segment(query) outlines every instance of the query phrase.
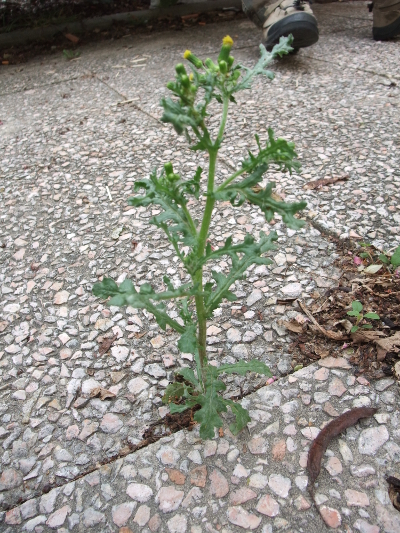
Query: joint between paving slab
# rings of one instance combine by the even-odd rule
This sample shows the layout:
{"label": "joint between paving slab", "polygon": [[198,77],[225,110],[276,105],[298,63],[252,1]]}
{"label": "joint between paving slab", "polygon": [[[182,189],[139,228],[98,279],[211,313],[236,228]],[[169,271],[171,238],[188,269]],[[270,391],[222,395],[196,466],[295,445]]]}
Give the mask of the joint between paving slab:
{"label": "joint between paving slab", "polygon": [[[387,74],[380,72],[375,71],[358,67],[354,67],[350,65],[347,64],[346,67],[351,69],[354,70],[363,72],[386,78],[390,80],[391,81],[393,81],[393,78],[399,80],[400,80],[400,76],[395,74],[391,76]],[[337,63],[324,59],[318,58],[314,56],[304,55],[302,56],[308,59],[322,62],[327,63],[332,66],[337,67],[337,68],[342,70],[343,66]]]}

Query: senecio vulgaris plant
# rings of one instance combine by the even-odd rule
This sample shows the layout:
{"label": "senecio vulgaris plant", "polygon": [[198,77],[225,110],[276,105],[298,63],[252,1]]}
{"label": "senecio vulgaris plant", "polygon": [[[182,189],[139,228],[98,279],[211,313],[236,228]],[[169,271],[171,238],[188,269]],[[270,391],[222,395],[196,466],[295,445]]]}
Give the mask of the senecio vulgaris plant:
{"label": "senecio vulgaris plant", "polygon": [[[191,71],[189,75],[183,63],[175,66],[176,78],[166,85],[174,97],[162,99],[161,104],[164,110],[162,121],[173,125],[177,133],[185,135],[193,150],[208,153],[207,177],[203,177],[203,169],[199,167],[192,178],[186,179],[174,170],[172,163],[165,163],[162,173],[153,172],[150,177],[136,182],[134,191],[144,190],[144,195],[131,197],[128,203],[134,207],[156,205],[161,208],[161,213],[151,219],[151,223],[164,231],[175,252],[191,279],[190,283],[175,287],[167,276],[163,278],[166,290],[158,293],[149,283],[142,284],[138,291],[131,280],[125,280],[118,286],[114,280],[106,278],[93,286],[94,295],[104,298],[112,297],[108,304],[115,306],[125,305],[145,309],[154,316],[159,326],[164,330],[168,325],[181,335],[177,345],[181,352],[194,354],[195,368],[182,368],[177,373],[179,381],[168,384],[163,399],[164,403],[169,404],[171,413],[178,413],[195,406],[200,406],[193,416],[200,425],[200,436],[205,439],[214,437],[214,429],[224,425],[220,415],[230,408],[235,418],[230,430],[236,434],[250,421],[249,413],[239,404],[220,395],[227,387],[220,378],[222,374],[236,373],[242,375],[250,371],[271,376],[269,368],[262,362],[255,360],[213,366],[208,363],[206,345],[207,322],[224,299],[235,301],[237,296],[229,289],[253,264],[267,265],[272,262],[264,255],[275,248],[276,232],[260,233],[258,241],[248,233],[241,244],[233,244],[230,236],[219,249],[213,249],[207,241],[213,212],[218,202],[228,201],[237,209],[246,202],[259,207],[269,223],[276,212],[290,228],[299,229],[304,223],[294,215],[306,206],[305,202],[289,203],[277,201],[271,196],[275,183],[271,182],[264,188],[256,187],[272,163],[282,170],[299,169],[293,144],[281,138],[275,138],[271,129],[264,146],[256,135],[257,153],[249,153],[235,172],[221,183],[216,182],[217,155],[223,142],[229,104],[235,101],[235,93],[250,88],[254,77],[261,74],[273,79],[273,74],[264,68],[274,59],[290,52],[292,37],[282,38],[269,54],[261,44],[261,56],[253,70],[236,63],[230,54],[233,42],[228,35],[224,40],[216,63],[210,59],[202,61],[188,50],[183,54]],[[220,259],[223,255],[230,258],[230,271],[226,274],[212,270],[213,281],[205,282],[202,271],[206,263]],[[207,108],[214,99],[222,106],[219,129],[214,137],[207,127]],[[202,195],[206,198],[201,221],[196,220],[188,208],[189,197],[199,201]],[[175,300],[181,320],[177,321],[169,315],[164,301]]]}

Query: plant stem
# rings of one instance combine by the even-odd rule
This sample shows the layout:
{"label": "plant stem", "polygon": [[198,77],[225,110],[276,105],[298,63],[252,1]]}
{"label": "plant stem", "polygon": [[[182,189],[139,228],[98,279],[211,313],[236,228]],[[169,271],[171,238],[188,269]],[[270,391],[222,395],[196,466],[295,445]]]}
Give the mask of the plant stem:
{"label": "plant stem", "polygon": [[[218,152],[223,136],[227,119],[229,100],[228,96],[224,96],[221,122],[217,137],[213,147],[208,150],[209,156],[209,163],[207,189],[207,198],[202,222],[198,238],[198,246],[197,255],[200,260],[203,257],[204,253],[215,201],[212,195],[214,191],[215,175]],[[205,388],[207,358],[206,349],[206,339],[207,317],[204,301],[204,295],[200,294],[195,297],[196,309],[198,321],[198,335],[199,357],[202,375],[197,377]],[[199,284],[199,292],[203,294],[203,266],[193,275],[193,282]]]}
{"label": "plant stem", "polygon": [[233,180],[246,172],[246,169],[242,169],[244,168],[238,170],[228,178],[216,189],[218,192],[222,190],[233,181]]}

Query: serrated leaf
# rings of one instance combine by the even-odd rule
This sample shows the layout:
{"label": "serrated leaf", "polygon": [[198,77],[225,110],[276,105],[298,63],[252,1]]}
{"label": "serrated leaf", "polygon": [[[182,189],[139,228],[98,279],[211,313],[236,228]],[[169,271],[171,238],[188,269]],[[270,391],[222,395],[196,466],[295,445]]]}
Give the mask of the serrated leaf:
{"label": "serrated leaf", "polygon": [[145,190],[144,196],[136,196],[129,198],[128,203],[135,207],[146,207],[150,205],[157,205],[161,207],[162,212],[151,219],[150,223],[162,229],[166,234],[168,239],[173,245],[179,257],[183,260],[183,257],[178,248],[179,242],[187,246],[195,246],[196,240],[196,229],[188,218],[185,207],[188,201],[186,195],[190,194],[198,198],[200,193],[200,181],[202,169],[199,166],[192,180],[186,180],[180,179],[171,183],[162,172],[159,177],[155,171],[150,175],[149,179],[144,179],[136,182],[134,188],[135,192]]}
{"label": "serrated leaf", "polygon": [[171,414],[181,413],[195,406],[196,402],[192,399],[188,399],[185,403],[181,404],[177,404],[171,403],[169,405]]}
{"label": "serrated leaf", "polygon": [[293,41],[293,37],[291,35],[288,37],[281,37],[279,43],[274,46],[271,52],[267,52],[265,46],[261,44],[259,47],[260,51],[260,58],[254,67],[255,68],[250,69],[240,64],[240,68],[245,71],[243,78],[239,81],[237,85],[231,89],[231,93],[237,92],[241,90],[250,88],[253,78],[258,75],[264,75],[271,79],[274,77],[273,73],[265,69],[267,65],[271,63],[275,58],[284,56],[294,49],[290,46]]}
{"label": "serrated leaf", "polygon": [[196,387],[198,387],[199,383],[195,375],[193,370],[189,368],[183,368],[179,370],[176,374],[181,376],[187,381],[191,383]]}
{"label": "serrated leaf", "polygon": [[230,400],[225,400],[230,407],[232,412],[235,416],[235,422],[230,424],[229,428],[234,435],[236,435],[245,428],[247,424],[251,421],[248,411],[239,404]]}
{"label": "serrated leaf", "polygon": [[165,404],[176,401],[176,399],[179,399],[183,397],[185,393],[185,387],[183,383],[173,382],[175,383],[171,383],[166,387],[164,395],[162,398],[162,402]]}
{"label": "serrated leaf", "polygon": [[185,327],[185,329],[178,342],[178,346],[179,350],[183,353],[188,353],[195,354],[197,349],[197,339],[196,337],[197,329],[195,324],[190,324]]}
{"label": "serrated leaf", "polygon": [[391,257],[390,261],[392,265],[396,268],[396,267],[400,266],[400,246],[398,246]]}
{"label": "serrated leaf", "polygon": [[118,285],[113,279],[109,278],[104,278],[100,283],[95,283],[92,290],[94,295],[98,297],[106,300],[109,296],[113,296],[114,294],[118,293]]}
{"label": "serrated leaf", "polygon": [[268,366],[264,363],[255,359],[250,361],[240,361],[236,363],[230,364],[225,364],[215,369],[216,376],[222,373],[230,374],[235,373],[244,376],[248,372],[253,372],[265,375],[272,378],[272,374]]}
{"label": "serrated leaf", "polygon": [[371,312],[364,314],[364,318],[379,320],[380,318],[380,317],[377,313]]}
{"label": "serrated leaf", "polygon": [[306,202],[288,203],[274,199],[272,195],[276,183],[272,182],[257,192],[252,189],[261,181],[270,164],[277,164],[281,171],[298,169],[300,165],[294,160],[297,156],[293,144],[279,138],[275,140],[272,130],[268,129],[269,139],[263,149],[256,136],[259,152],[255,155],[249,152],[249,158],[242,162],[243,170],[250,174],[240,181],[235,180],[225,186],[221,186],[212,194],[217,201],[228,201],[235,207],[239,207],[246,201],[259,207],[268,222],[272,220],[275,213],[281,216],[284,223],[292,229],[302,228],[305,222],[293,216],[306,207]]}
{"label": "serrated leaf", "polygon": [[374,265],[370,265],[364,269],[364,272],[370,274],[374,274],[378,272],[383,266],[384,265],[372,264]]}
{"label": "serrated leaf", "polygon": [[197,403],[201,405],[201,409],[195,413],[194,420],[200,423],[200,437],[203,439],[210,439],[214,438],[214,428],[220,428],[224,424],[218,413],[227,412],[226,401],[218,395],[218,392],[227,389],[224,383],[214,378],[211,373],[209,373],[206,385],[206,392],[196,397]]}
{"label": "serrated leaf", "polygon": [[352,301],[352,303],[351,303],[353,311],[357,312],[359,314],[363,309],[363,305],[358,301]]}
{"label": "serrated leaf", "polygon": [[359,327],[357,326],[353,326],[350,331],[352,333],[356,332],[357,330],[358,332]]}
{"label": "serrated leaf", "polygon": [[240,245],[234,246],[231,243],[231,239],[228,238],[223,248],[213,251],[208,247],[201,264],[206,261],[212,258],[214,259],[223,255],[229,255],[232,260],[232,267],[229,273],[226,275],[219,273],[212,274],[216,282],[216,287],[208,283],[204,286],[205,297],[205,304],[207,316],[211,316],[214,309],[218,307],[223,298],[227,298],[232,300],[236,297],[229,290],[233,283],[242,277],[244,273],[251,264],[271,264],[269,260],[261,255],[276,248],[273,243],[277,238],[276,232],[272,232],[267,236],[261,231],[258,243],[251,235],[246,235],[244,242]]}
{"label": "serrated leaf", "polygon": [[192,112],[190,106],[182,105],[179,101],[175,101],[169,98],[164,98],[160,101],[164,111],[160,121],[167,123],[171,123],[178,134],[182,134],[183,132],[188,126],[197,128],[198,124],[194,117]]}
{"label": "serrated leaf", "polygon": [[[196,286],[184,285],[176,289],[166,291],[157,293],[149,283],[142,284],[138,292],[133,284],[130,280],[126,280],[118,286],[115,281],[109,278],[104,278],[101,283],[96,283],[93,288],[93,292],[95,295],[105,299],[111,296],[109,304],[119,306],[126,305],[140,309],[145,309],[153,314],[160,327],[165,330],[168,324],[179,333],[188,335],[187,327],[181,325],[167,314],[163,300],[167,300],[192,296],[198,293]],[[189,325],[195,328],[195,325]]]}

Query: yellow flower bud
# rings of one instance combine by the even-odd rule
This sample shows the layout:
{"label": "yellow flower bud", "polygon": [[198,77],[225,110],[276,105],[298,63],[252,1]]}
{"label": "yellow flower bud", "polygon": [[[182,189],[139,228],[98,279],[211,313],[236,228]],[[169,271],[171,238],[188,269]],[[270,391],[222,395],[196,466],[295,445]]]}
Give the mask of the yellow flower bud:
{"label": "yellow flower bud", "polygon": [[186,50],[183,56],[183,57],[191,63],[197,68],[199,69],[203,67],[203,65],[202,61],[189,50]]}
{"label": "yellow flower bud", "polygon": [[231,48],[232,48],[233,42],[232,38],[229,36],[224,36],[223,41],[220,53],[218,57],[218,61],[224,61],[228,63],[229,56]]}
{"label": "yellow flower bud", "polygon": [[233,42],[232,38],[228,35],[223,38],[223,45],[230,45],[232,48]]}

